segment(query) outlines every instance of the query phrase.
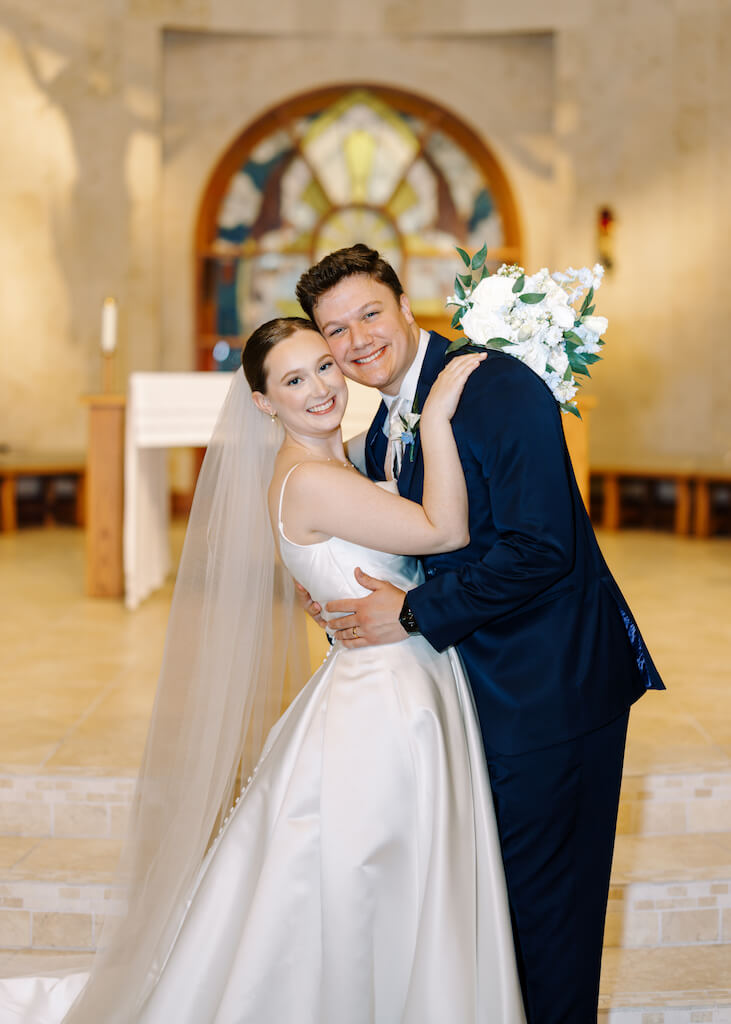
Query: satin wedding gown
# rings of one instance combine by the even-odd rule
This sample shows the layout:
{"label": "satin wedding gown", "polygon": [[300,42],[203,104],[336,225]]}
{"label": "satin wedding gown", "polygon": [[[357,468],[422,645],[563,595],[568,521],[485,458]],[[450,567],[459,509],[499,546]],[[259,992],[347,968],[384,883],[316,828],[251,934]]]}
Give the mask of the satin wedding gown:
{"label": "satin wedding gown", "polygon": [[[335,643],[324,662],[271,731],[254,776],[206,857],[189,908],[161,976],[137,1024],[432,1024],[524,1024],[501,857],[479,729],[465,675],[456,652],[437,654],[421,636],[413,636],[398,644],[349,650]],[[285,565],[319,603],[364,594],[352,575],[355,567],[407,590],[422,581],[417,560],[384,554],[336,538],[303,547],[288,540],[282,527],[280,498],[280,548]],[[63,1016],[74,983],[53,986],[35,978],[35,1014],[0,1017],[0,1021],[56,1024]],[[6,981],[6,1000],[30,998],[27,979],[25,994]]]}

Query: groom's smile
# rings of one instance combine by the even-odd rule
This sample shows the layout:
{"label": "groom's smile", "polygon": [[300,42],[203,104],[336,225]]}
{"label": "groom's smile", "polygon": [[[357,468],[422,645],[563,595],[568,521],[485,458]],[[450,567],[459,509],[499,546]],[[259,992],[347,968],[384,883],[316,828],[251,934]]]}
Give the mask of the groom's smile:
{"label": "groom's smile", "polygon": [[381,358],[386,351],[386,346],[383,346],[373,353],[367,356],[356,359],[353,361],[358,365],[368,365]]}
{"label": "groom's smile", "polygon": [[397,394],[404,377],[415,357],[418,346],[419,332],[405,294],[398,299],[390,288],[366,274],[356,274],[344,278],[321,296],[314,309],[314,317],[342,372],[352,380],[390,394]]}

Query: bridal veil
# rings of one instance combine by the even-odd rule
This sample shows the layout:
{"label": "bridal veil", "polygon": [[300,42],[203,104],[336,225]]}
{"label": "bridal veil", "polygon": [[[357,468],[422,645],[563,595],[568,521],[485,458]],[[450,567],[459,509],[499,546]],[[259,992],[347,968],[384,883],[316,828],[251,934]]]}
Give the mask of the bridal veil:
{"label": "bridal veil", "polygon": [[272,723],[280,716],[286,691],[295,692],[309,675],[303,616],[295,610],[293,582],[277,557],[268,515],[266,498],[282,428],[255,408],[241,368],[235,374],[204,459],[195,493],[171,607],[162,665],[147,742],[122,855],[118,883],[128,891],[127,914],[121,919],[108,919],[88,982],[65,1019],[70,1024],[130,1024],[154,986],[175,940],[205,852],[255,766]]}

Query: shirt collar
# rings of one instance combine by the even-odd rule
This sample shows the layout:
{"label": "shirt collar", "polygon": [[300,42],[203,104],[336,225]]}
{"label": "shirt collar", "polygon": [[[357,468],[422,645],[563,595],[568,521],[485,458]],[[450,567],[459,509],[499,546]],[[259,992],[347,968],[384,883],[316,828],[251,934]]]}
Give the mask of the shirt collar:
{"label": "shirt collar", "polygon": [[403,380],[399,393],[395,395],[387,395],[381,392],[381,397],[389,412],[393,403],[398,399],[406,400],[410,409],[413,404],[420,375],[428,346],[430,334],[425,330],[420,328],[419,342],[416,355]]}

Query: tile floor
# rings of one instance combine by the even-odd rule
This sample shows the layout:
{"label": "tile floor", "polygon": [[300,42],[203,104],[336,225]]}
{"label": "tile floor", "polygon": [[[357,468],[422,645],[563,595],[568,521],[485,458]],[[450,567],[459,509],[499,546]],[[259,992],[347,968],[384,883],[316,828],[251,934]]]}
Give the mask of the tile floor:
{"label": "tile floor", "polygon": [[[131,613],[119,601],[86,598],[83,591],[83,532],[57,528],[0,535],[0,689],[3,711],[0,721],[0,772],[133,776],[140,760],[161,656],[171,583]],[[631,604],[669,691],[648,694],[632,711],[626,775],[731,769],[731,541],[719,539],[704,542],[661,534],[623,532],[599,537],[607,560]],[[172,535],[174,552],[179,551],[183,528],[175,526]]]}

